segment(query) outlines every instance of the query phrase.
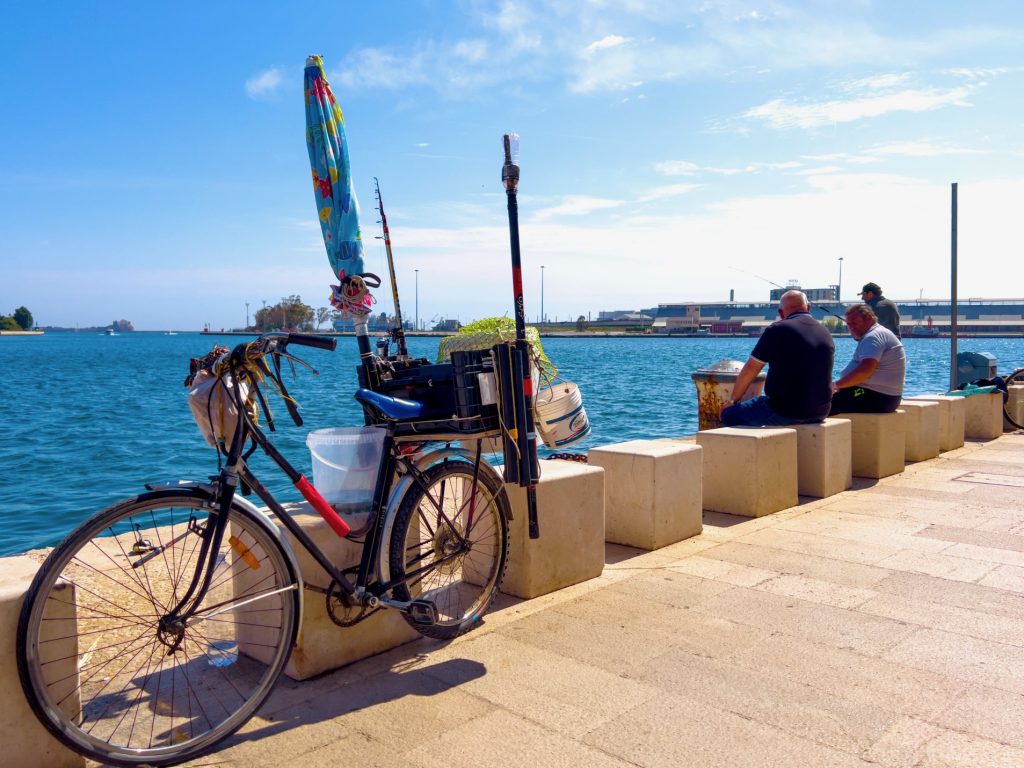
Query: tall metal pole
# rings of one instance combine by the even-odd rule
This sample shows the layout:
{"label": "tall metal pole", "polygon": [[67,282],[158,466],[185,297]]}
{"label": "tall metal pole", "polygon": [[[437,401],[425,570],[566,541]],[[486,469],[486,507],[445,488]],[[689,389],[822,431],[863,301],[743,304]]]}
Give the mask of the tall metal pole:
{"label": "tall metal pole", "polygon": [[957,242],[957,183],[952,183],[951,188],[951,319],[950,328],[951,338],[950,385],[951,390],[958,388],[957,353],[957,339],[958,327],[957,316],[958,312],[957,303],[957,273],[958,265]]}
{"label": "tall metal pole", "polygon": [[247,330],[249,327],[249,302],[245,302],[246,310],[246,322],[245,329]]}
{"label": "tall metal pole", "polygon": [[418,331],[419,329],[419,322],[418,299],[418,274],[419,270],[415,268],[415,330]]}
{"label": "tall metal pole", "polygon": [[836,295],[836,299],[837,303],[841,303],[841,295],[842,273],[842,269],[843,257],[840,256],[838,259],[839,265],[839,273],[837,285]]}
{"label": "tall metal pole", "polygon": [[546,322],[546,318],[544,310],[544,275],[545,265],[540,265],[541,273],[541,322],[542,324]]}

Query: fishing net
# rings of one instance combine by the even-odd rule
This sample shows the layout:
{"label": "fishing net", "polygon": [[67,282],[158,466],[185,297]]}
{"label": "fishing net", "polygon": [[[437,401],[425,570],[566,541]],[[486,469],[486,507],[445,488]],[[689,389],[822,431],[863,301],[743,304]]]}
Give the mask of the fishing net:
{"label": "fishing net", "polygon": [[[515,321],[511,318],[505,316],[480,319],[464,326],[455,335],[442,338],[439,345],[437,362],[447,362],[454,351],[488,350],[496,344],[515,339]],[[543,351],[538,330],[534,327],[526,326],[526,339],[531,347],[535,363],[540,370],[542,381],[553,379],[559,371]]]}

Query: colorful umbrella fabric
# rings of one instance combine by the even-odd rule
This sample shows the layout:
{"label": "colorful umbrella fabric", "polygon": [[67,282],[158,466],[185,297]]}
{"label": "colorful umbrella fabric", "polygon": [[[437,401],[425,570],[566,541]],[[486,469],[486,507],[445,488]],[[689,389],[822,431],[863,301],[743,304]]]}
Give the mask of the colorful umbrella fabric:
{"label": "colorful umbrella fabric", "polygon": [[312,172],[314,194],[324,240],[332,270],[341,282],[341,286],[332,286],[331,304],[348,315],[368,315],[374,301],[364,282],[363,247],[358,218],[360,210],[352,184],[344,118],[324,74],[322,57],[314,55],[307,58],[304,81],[307,145]]}

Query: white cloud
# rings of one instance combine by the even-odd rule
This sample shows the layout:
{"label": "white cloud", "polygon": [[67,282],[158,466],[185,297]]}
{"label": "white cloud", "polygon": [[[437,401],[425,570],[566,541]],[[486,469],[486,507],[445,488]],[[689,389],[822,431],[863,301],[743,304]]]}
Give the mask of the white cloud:
{"label": "white cloud", "polygon": [[245,81],[245,89],[249,97],[253,99],[264,99],[271,98],[277,95],[284,83],[284,79],[281,68],[270,68]]}
{"label": "white cloud", "polygon": [[623,201],[580,195],[566,195],[560,204],[540,210],[534,214],[534,220],[543,220],[563,216],[583,216],[599,210],[611,209],[622,205]]}
{"label": "white cloud", "polygon": [[599,51],[618,47],[630,42],[630,38],[623,37],[619,35],[609,35],[591,43],[584,48],[584,54],[591,55]]}
{"label": "white cloud", "polygon": [[486,41],[477,39],[478,40],[464,40],[457,43],[452,49],[452,54],[456,57],[464,60],[468,62],[476,63],[485,59],[488,53],[488,46]]}
{"label": "white cloud", "polygon": [[743,117],[763,121],[778,129],[798,128],[810,129],[882,116],[894,112],[923,112],[950,106],[968,106],[967,98],[975,91],[970,86],[946,89],[909,89],[884,95],[800,104],[775,99],[743,112]]}
{"label": "white cloud", "polygon": [[917,142],[900,142],[874,147],[864,151],[869,155],[882,156],[927,157],[933,157],[953,155],[981,155],[990,154],[989,150],[937,145],[926,141]]}
{"label": "white cloud", "polygon": [[676,196],[684,194],[700,189],[703,185],[690,183],[682,183],[655,187],[637,197],[637,201],[642,203]]}
{"label": "white cloud", "polygon": [[668,176],[692,176],[699,172],[700,168],[697,164],[689,161],[666,161],[655,164],[655,169],[658,173]]}

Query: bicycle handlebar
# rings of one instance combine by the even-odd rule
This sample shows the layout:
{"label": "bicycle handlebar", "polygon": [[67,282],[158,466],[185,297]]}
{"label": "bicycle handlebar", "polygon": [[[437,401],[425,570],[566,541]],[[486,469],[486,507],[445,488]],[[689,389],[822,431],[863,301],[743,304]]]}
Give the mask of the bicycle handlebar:
{"label": "bicycle handlebar", "polygon": [[295,344],[333,351],[336,349],[337,339],[333,337],[327,337],[305,334],[288,333],[285,339],[285,344]]}

